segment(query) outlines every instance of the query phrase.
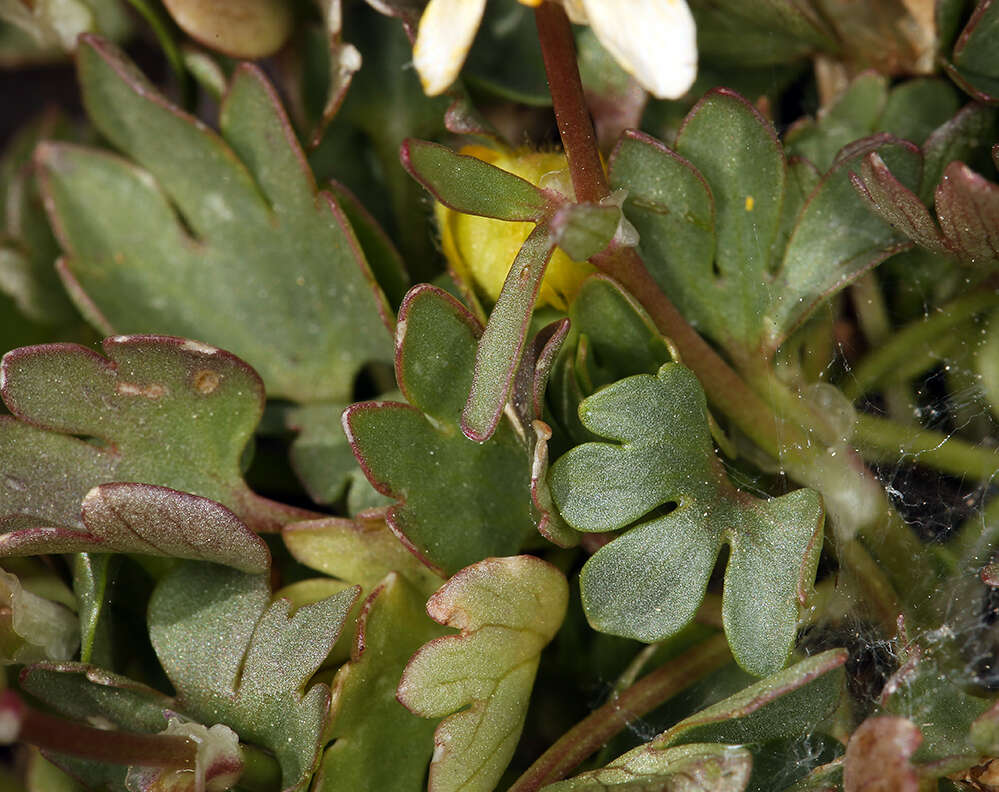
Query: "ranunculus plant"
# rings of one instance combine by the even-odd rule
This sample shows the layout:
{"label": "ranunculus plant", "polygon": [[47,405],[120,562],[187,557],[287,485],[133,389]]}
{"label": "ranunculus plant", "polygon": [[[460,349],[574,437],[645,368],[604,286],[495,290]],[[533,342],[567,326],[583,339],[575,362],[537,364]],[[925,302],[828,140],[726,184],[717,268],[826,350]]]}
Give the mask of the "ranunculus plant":
{"label": "ranunculus plant", "polygon": [[[376,0],[358,1],[0,0],[4,153],[0,166],[0,428],[0,740],[13,747],[0,779],[1,792],[654,792],[999,791],[999,132],[999,3],[799,0]],[[24,98],[62,79],[61,99],[35,118]]]}

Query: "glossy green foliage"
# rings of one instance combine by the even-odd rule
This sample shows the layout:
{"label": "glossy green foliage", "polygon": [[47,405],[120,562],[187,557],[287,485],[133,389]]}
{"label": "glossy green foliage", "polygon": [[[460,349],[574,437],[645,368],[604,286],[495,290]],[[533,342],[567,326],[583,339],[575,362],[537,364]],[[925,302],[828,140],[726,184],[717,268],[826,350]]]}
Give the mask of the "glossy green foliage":
{"label": "glossy green foliage", "polygon": [[409,293],[400,310],[396,363],[396,377],[408,403],[374,402],[355,404],[345,412],[344,427],[364,471],[378,490],[400,501],[387,512],[390,525],[426,563],[448,575],[487,556],[515,554],[534,527],[530,511],[529,460],[526,449],[509,423],[502,421],[490,440],[478,444],[463,436],[459,422],[471,382],[476,345],[481,329],[475,319],[452,298],[432,286],[417,286]]}
{"label": "glossy green foliage", "polygon": [[283,790],[305,789],[319,759],[320,740],[328,716],[329,689],[321,684],[305,686],[333,647],[358,591],[354,588],[300,609],[290,618],[287,600],[270,601],[270,589],[265,579],[205,563],[186,562],[161,580],[148,605],[150,641],[175,689],[181,706],[206,724],[224,723],[236,731],[242,741],[255,743],[273,751],[281,767]]}
{"label": "glossy green foliage", "polygon": [[221,137],[165,101],[120,53],[107,43],[92,37],[81,45],[79,69],[85,104],[96,127],[139,166],[105,152],[56,144],[45,146],[37,154],[52,220],[67,256],[62,272],[72,295],[86,317],[104,332],[142,332],[150,329],[200,339],[235,351],[260,371],[270,394],[303,401],[344,400],[350,395],[356,373],[369,360],[389,360],[391,344],[385,298],[375,284],[350,225],[330,194],[319,192],[275,93],[258,70],[248,65],[237,70],[221,106]]}
{"label": "glossy green foliage", "polygon": [[[590,623],[598,630],[654,643],[675,633],[693,618],[723,544],[730,548],[723,598],[723,620],[733,654],[743,668],[761,677],[782,669],[794,643],[799,609],[812,586],[821,545],[823,513],[818,494],[801,489],[778,498],[760,500],[733,487],[712,447],[703,392],[695,376],[681,364],[664,364],[656,376],[638,375],[614,383],[585,400],[578,411],[585,428],[614,442],[590,442],[576,447],[556,461],[551,472],[551,491],[564,519],[578,531],[599,532],[631,528],[592,555],[581,572],[582,602]],[[664,516],[656,510],[672,501],[677,507]]]}
{"label": "glossy green foliage", "polygon": [[430,718],[444,718],[434,735],[436,749],[430,769],[428,792],[487,792],[494,789],[516,746],[523,725],[540,654],[562,623],[568,603],[568,584],[558,569],[532,556],[486,559],[459,572],[427,602],[427,611],[435,621],[460,630],[460,634],[442,637],[423,646],[409,662],[398,685],[398,700],[415,713]]}
{"label": "glossy green foliage", "polygon": [[241,477],[240,457],[263,410],[263,390],[259,378],[246,364],[226,352],[199,343],[157,336],[119,336],[104,341],[105,358],[83,347],[68,344],[26,348],[6,354],[2,364],[2,397],[16,419],[0,416],[0,467],[5,483],[0,492],[0,515],[9,516],[7,531],[27,527],[32,520],[53,526],[81,529],[80,503],[93,486],[109,482],[131,481],[162,486],[212,499],[227,506],[255,530],[272,530],[301,513],[254,496]]}
{"label": "glossy green foliage", "polygon": [[337,673],[332,685],[331,723],[326,737],[336,740],[324,753],[313,792],[378,792],[389,789],[405,792],[420,792],[424,789],[427,770],[434,748],[433,733],[439,721],[420,717],[408,710],[396,699],[396,686],[410,657],[425,643],[441,635],[442,629],[429,619],[423,609],[425,595],[399,575],[392,572],[374,588],[361,609],[350,659]]}
{"label": "glossy green foliage", "polygon": [[629,133],[616,148],[611,165],[611,184],[629,191],[624,213],[639,231],[641,253],[650,271],[695,327],[721,344],[736,362],[746,367],[760,354],[769,355],[816,307],[867,269],[898,250],[899,237],[885,222],[871,214],[849,184],[849,173],[863,156],[874,151],[892,162],[902,181],[914,187],[919,183],[921,162],[913,146],[889,137],[875,137],[848,148],[811,192],[793,180],[802,178],[793,172],[789,190],[786,159],[772,127],[738,95],[719,89],[704,97],[687,117],[672,150],[640,133]]}

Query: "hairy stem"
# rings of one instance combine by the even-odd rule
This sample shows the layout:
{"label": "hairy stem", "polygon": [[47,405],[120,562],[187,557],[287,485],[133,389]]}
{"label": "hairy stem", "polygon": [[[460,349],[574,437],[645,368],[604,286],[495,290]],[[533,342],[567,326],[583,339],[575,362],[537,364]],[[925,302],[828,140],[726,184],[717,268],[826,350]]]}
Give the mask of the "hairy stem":
{"label": "hairy stem", "polygon": [[693,683],[732,660],[724,635],[716,635],[649,674],[590,714],[567,732],[555,743],[510,787],[509,792],[532,792],[563,778],[583,761],[612,739],[630,723],[644,715]]}

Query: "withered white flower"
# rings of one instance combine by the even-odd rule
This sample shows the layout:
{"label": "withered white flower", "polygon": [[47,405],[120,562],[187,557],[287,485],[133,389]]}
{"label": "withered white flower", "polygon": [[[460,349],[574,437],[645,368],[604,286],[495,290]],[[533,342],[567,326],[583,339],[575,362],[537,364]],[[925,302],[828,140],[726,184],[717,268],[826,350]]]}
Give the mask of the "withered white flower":
{"label": "withered white flower", "polygon": [[[679,98],[689,89],[696,75],[697,55],[695,22],[684,0],[560,0],[571,20],[578,24],[590,24],[602,44],[642,87],[658,98]],[[484,11],[486,0],[430,0],[421,17],[414,49],[414,64],[427,95],[437,95],[446,90],[456,78],[470,48]],[[518,0],[524,5],[537,6],[543,0]]]}

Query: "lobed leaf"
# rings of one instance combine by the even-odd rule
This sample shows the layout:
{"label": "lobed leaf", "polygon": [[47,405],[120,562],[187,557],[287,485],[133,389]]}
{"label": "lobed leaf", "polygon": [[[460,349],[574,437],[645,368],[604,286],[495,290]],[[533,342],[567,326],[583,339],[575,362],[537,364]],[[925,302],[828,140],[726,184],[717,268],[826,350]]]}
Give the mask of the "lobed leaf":
{"label": "lobed leaf", "polygon": [[201,338],[235,351],[259,369],[271,395],[305,401],[348,400],[356,372],[368,361],[389,359],[388,307],[369,270],[350,225],[329,193],[319,192],[274,91],[255,66],[238,67],[221,106],[221,137],[166,102],[113,46],[95,37],[81,38],[78,65],[85,105],[97,129],[141,167],[110,154],[62,144],[45,144],[37,152],[50,217],[67,256],[61,270],[79,308],[102,330],[121,332],[156,331]]}
{"label": "lobed leaf", "polygon": [[[633,527],[597,551],[585,564],[581,573],[582,601],[588,620],[598,630],[651,643],[673,635],[693,618],[723,543],[730,549],[723,596],[723,621],[733,654],[743,668],[761,677],[782,669],[794,643],[799,608],[813,583],[821,543],[823,512],[819,496],[811,490],[798,490],[778,498],[759,500],[733,487],[713,451],[704,393],[694,374],[679,364],[667,363],[655,375],[637,375],[616,382],[583,401],[578,412],[586,429],[616,442],[592,442],[577,446],[557,460],[551,471],[551,492],[565,520],[578,531],[601,532]],[[664,516],[656,516],[657,508],[674,501],[678,507]]]}
{"label": "lobed leaf", "polygon": [[437,622],[459,629],[461,634],[442,637],[423,646],[407,665],[398,688],[399,702],[421,717],[444,718],[435,733],[435,752],[430,768],[429,792],[492,790],[512,756],[526,717],[528,701],[542,650],[561,625],[568,603],[568,585],[559,570],[532,556],[486,559],[459,572],[427,602],[427,613]]}
{"label": "lobed leaf", "polygon": [[396,698],[396,687],[407,663],[422,644],[440,636],[442,630],[429,619],[423,610],[424,595],[398,574],[390,573],[370,594],[361,609],[350,659],[338,672],[333,682],[330,727],[326,736],[336,740],[324,753],[313,788],[314,792],[376,792],[389,789],[399,792],[420,792],[424,789],[427,770],[434,748],[433,734],[438,720],[421,718],[407,710]]}
{"label": "lobed leaf", "polygon": [[264,500],[249,490],[240,471],[240,457],[263,411],[263,387],[255,372],[232,354],[197,342],[159,336],[119,336],[104,340],[105,358],[81,346],[69,344],[31,347],[8,352],[0,365],[0,395],[16,419],[0,415],[0,523],[8,529],[53,526],[69,530],[85,530],[79,504],[92,488],[103,483],[131,481],[189,492],[225,505],[255,530],[273,530],[286,521],[309,514]]}
{"label": "lobed leaf", "polygon": [[368,402],[353,405],[344,412],[344,428],[364,472],[379,491],[400,501],[386,512],[389,525],[427,565],[448,575],[487,556],[516,553],[534,527],[531,515],[529,464],[526,452],[509,422],[501,422],[493,436],[485,443],[475,443],[462,435],[459,421],[472,378],[472,368],[480,327],[474,318],[450,296],[434,287],[424,285],[413,288],[400,307],[395,376],[409,404],[390,402]]}
{"label": "lobed leaf", "polygon": [[883,220],[871,214],[849,184],[849,169],[867,153],[877,150],[899,174],[903,183],[918,188],[920,160],[912,145],[883,134],[847,148],[803,202],[800,192],[814,180],[798,165],[789,170],[773,128],[745,100],[726,90],[710,92],[688,115],[678,135],[675,152],[641,133],[628,133],[612,154],[610,177],[612,185],[629,191],[624,212],[640,233],[640,252],[653,275],[691,324],[723,346],[737,363],[750,367],[761,353],[770,354],[822,303],[870,267],[898,250],[899,237]]}
{"label": "lobed leaf", "polygon": [[149,603],[149,637],[168,677],[177,691],[178,703],[200,721],[211,724],[223,723],[235,730],[241,739],[272,750],[282,769],[282,790],[301,790],[308,784],[319,757],[320,741],[328,716],[329,690],[323,683],[304,688],[334,645],[358,592],[356,587],[300,609],[290,618],[288,600],[271,601],[267,579],[204,563],[185,562],[160,580]]}

